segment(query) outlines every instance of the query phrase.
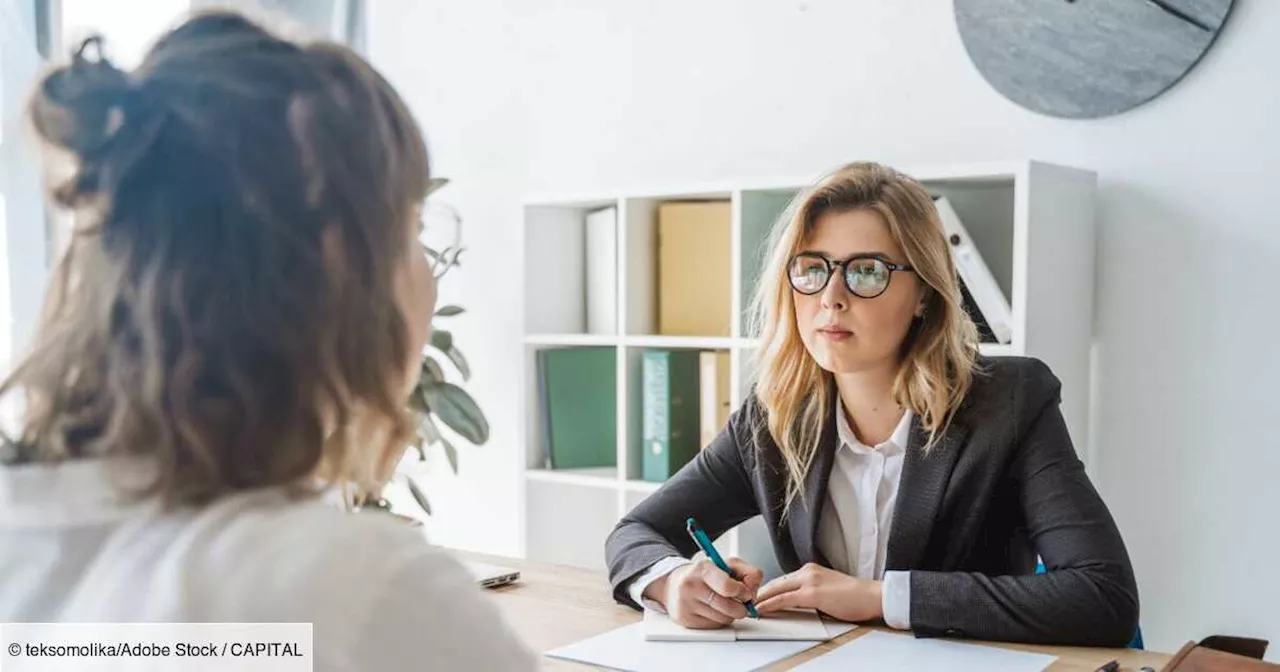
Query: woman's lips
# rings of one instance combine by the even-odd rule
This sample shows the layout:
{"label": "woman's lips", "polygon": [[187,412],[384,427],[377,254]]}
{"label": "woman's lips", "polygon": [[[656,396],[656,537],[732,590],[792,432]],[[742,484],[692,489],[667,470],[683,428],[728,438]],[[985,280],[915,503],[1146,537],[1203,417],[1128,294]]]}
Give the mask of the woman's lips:
{"label": "woman's lips", "polygon": [[817,330],[821,337],[834,341],[842,341],[846,340],[852,336],[852,332],[838,327],[824,327]]}

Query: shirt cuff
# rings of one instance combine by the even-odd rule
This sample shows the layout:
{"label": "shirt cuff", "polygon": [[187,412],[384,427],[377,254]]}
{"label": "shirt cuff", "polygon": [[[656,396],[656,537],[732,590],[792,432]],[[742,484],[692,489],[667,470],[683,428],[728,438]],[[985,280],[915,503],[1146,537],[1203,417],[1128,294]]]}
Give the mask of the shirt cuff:
{"label": "shirt cuff", "polygon": [[664,576],[677,568],[692,563],[688,559],[678,556],[669,556],[658,561],[631,581],[628,587],[628,593],[635,603],[649,609],[665,613],[661,605],[655,601],[643,599],[643,594],[646,588],[654,581]]}
{"label": "shirt cuff", "polygon": [[882,608],[885,623],[892,628],[902,630],[910,630],[910,589],[910,571],[885,571],[882,588]]}

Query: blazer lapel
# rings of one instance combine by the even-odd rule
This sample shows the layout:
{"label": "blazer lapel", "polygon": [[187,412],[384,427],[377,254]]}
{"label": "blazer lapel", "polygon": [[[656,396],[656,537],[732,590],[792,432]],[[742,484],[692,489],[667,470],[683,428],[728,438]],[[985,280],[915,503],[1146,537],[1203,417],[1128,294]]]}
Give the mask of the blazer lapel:
{"label": "blazer lapel", "polygon": [[928,436],[917,417],[914,422],[904,460],[886,558],[886,570],[906,570],[918,568],[930,540],[933,524],[967,433],[966,428],[954,422],[925,455],[924,448]]}
{"label": "blazer lapel", "polygon": [[814,562],[825,565],[825,561],[816,545],[819,520],[827,493],[828,482],[838,444],[838,437],[833,414],[829,414],[809,470],[806,476],[803,501],[798,498],[793,502],[788,513],[793,541],[800,563]]}

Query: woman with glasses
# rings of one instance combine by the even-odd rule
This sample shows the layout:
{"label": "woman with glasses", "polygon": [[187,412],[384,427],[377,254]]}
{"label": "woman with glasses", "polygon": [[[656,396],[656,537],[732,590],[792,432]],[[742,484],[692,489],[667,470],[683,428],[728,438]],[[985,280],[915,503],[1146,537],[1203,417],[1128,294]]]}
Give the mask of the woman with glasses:
{"label": "woman with glasses", "polygon": [[308,623],[314,670],[533,670],[537,660],[514,637],[461,563],[425,541],[419,530],[385,513],[348,513],[321,500],[324,492],[377,493],[409,443],[413,425],[405,408],[430,334],[437,279],[457,258],[446,242],[429,255],[418,242],[423,221],[457,223],[421,203],[430,183],[426,148],[419,128],[395,90],[357,54],[336,44],[289,42],[236,14],[217,12],[194,17],[160,38],[136,70],[123,72],[102,56],[100,40],[91,39],[39,82],[28,110],[39,138],[75,160],[73,173],[53,185],[53,200],[77,215],[69,247],[56,266],[34,347],[0,389],[26,403],[19,429],[0,446],[0,622]]}
{"label": "woman with glasses", "polygon": [[[832,173],[801,196],[778,222],[755,301],[759,345],[754,389],[717,438],[619,523],[606,543],[614,597],[626,604],[664,610],[687,628],[716,628],[748,615],[745,603],[752,600],[761,616],[787,608],[813,608],[843,621],[877,621],[924,636],[949,636],[1025,642],[1120,646],[1135,633],[1139,601],[1131,565],[1116,525],[1078,460],[1059,409],[1059,380],[1036,359],[980,357],[976,328],[964,310],[952,257],[931,197],[918,182],[881,165],[857,162]],[[738,559],[730,560],[736,579],[709,562],[688,560],[697,549],[685,531],[686,519],[693,515],[713,538],[757,515],[764,517],[779,565],[788,573],[762,586],[762,572]],[[1048,571],[1036,574],[1038,556]]]}

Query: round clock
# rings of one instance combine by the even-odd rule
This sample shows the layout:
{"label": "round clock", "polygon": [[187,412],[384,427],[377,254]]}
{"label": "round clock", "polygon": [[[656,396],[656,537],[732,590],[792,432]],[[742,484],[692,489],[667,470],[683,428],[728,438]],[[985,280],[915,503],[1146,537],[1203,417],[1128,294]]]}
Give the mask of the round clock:
{"label": "round clock", "polygon": [[1096,118],[1120,113],[1149,101],[1173,86],[1203,57],[1223,27],[1235,0],[954,0],[957,25],[969,57],[987,81],[1005,97],[1030,110],[1057,117]]}

